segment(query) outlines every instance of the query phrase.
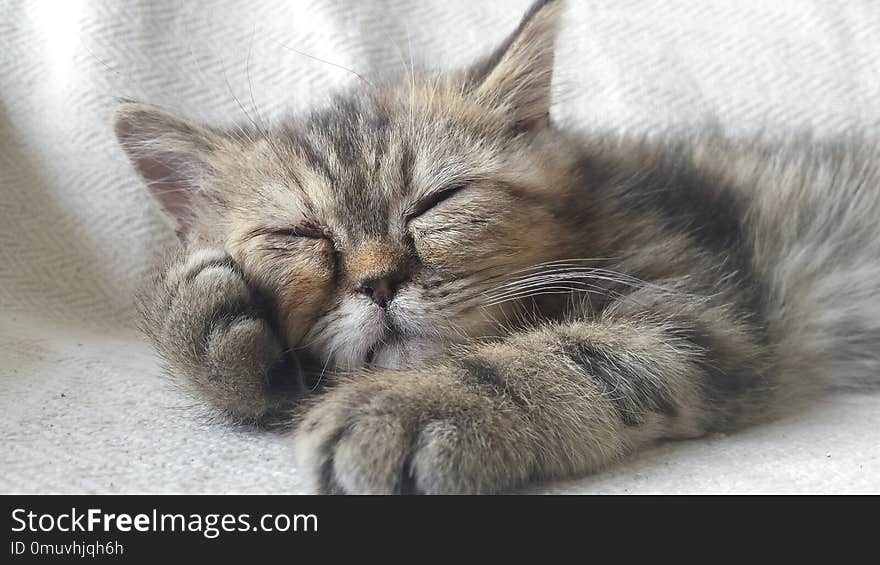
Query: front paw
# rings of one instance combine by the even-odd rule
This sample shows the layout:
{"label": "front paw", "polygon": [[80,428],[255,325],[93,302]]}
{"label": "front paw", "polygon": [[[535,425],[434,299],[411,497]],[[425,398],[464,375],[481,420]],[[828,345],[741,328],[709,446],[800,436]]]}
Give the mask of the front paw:
{"label": "front paw", "polygon": [[178,256],[163,273],[154,292],[142,305],[146,329],[157,349],[166,361],[171,373],[225,414],[235,419],[256,422],[264,421],[284,412],[296,394],[296,368],[284,351],[283,343],[274,330],[266,307],[256,290],[252,288],[238,264],[222,250],[201,249]]}
{"label": "front paw", "polygon": [[337,494],[459,494],[495,492],[523,482],[534,467],[533,452],[522,416],[506,399],[492,397],[466,387],[450,373],[386,373],[360,375],[330,391],[306,413],[295,433],[296,451],[301,468],[306,472],[319,492]]}

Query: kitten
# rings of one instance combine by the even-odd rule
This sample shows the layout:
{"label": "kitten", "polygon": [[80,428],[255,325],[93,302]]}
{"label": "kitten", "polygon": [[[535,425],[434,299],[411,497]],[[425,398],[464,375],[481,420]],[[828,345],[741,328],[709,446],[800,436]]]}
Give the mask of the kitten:
{"label": "kitten", "polygon": [[231,418],[264,423],[296,414],[294,437],[298,459],[321,493],[491,493],[536,481],[589,473],[659,439],[695,437],[763,420],[832,373],[873,379],[880,364],[880,169],[876,145],[739,143],[707,136],[680,143],[603,138],[558,130],[549,119],[551,72],[561,2],[546,0],[535,2],[511,36],[489,55],[464,71],[403,78],[339,96],[330,107],[268,129],[227,132],[183,121],[153,107],[128,103],[117,112],[115,131],[138,172],[176,224],[183,246],[158,274],[142,305],[145,328],[171,371]]}

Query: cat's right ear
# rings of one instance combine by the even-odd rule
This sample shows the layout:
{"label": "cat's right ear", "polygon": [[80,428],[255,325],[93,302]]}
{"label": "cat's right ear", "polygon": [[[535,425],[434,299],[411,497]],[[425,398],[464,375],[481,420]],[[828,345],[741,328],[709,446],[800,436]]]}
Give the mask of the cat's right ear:
{"label": "cat's right ear", "polygon": [[152,106],[135,103],[125,103],[117,111],[114,118],[114,131],[125,152],[166,214],[173,220],[179,239],[186,240],[193,226],[199,209],[208,198],[205,189],[210,171],[210,156],[218,147],[218,134],[206,128],[190,123]]}
{"label": "cat's right ear", "polygon": [[549,124],[549,117],[554,56],[554,47],[563,8],[563,0],[535,0],[522,19],[518,28],[487,57],[481,60],[467,71],[466,84],[477,100],[485,106],[504,113],[517,130],[537,130]]}

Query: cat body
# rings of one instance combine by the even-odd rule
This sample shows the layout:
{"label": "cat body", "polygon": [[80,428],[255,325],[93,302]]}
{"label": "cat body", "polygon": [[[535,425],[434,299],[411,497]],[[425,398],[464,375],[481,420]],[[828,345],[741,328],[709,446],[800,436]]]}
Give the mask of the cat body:
{"label": "cat body", "polygon": [[549,120],[550,87],[559,1],[538,1],[514,33],[494,52],[465,71],[372,84],[336,98],[329,108],[270,127],[225,132],[183,121],[151,107],[129,103],[117,113],[116,134],[155,196],[175,221],[184,245],[157,274],[142,302],[145,329],[174,374],[232,418],[256,423],[292,417],[297,460],[321,493],[484,493],[594,471],[654,441],[694,437],[755,423],[827,386],[830,375],[875,380],[880,360],[880,162],[876,146],[854,138],[836,143],[733,141],[710,133],[679,141],[586,135],[559,130]]}

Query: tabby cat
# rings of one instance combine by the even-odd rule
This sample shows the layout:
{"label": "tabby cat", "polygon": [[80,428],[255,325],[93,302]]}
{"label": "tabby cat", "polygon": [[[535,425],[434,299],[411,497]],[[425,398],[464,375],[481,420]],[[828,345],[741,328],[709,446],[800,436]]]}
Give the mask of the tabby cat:
{"label": "tabby cat", "polygon": [[290,422],[299,467],[323,493],[494,493],[532,482],[587,474],[660,439],[697,437],[769,418],[833,374],[873,379],[880,365],[880,161],[876,144],[794,142],[782,145],[738,142],[707,134],[678,142],[560,131],[549,118],[551,80],[560,1],[540,0],[529,9],[518,28],[493,52],[465,70],[376,79],[334,99],[328,107],[267,127],[225,131],[185,121],[151,106],[127,103],[116,114],[115,131],[129,157],[164,210],[175,220],[182,247],[157,274],[141,305],[145,329],[172,373],[230,418],[253,423]]}

